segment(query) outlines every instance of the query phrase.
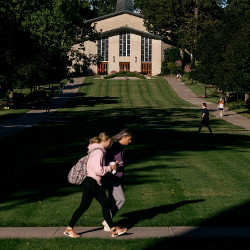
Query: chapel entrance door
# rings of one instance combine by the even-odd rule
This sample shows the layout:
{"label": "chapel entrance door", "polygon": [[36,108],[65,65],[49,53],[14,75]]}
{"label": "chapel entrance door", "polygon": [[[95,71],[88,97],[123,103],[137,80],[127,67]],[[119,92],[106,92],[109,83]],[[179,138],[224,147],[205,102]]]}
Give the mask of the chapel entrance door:
{"label": "chapel entrance door", "polygon": [[152,63],[141,63],[141,72],[144,74],[151,76],[152,74]]}
{"label": "chapel entrance door", "polygon": [[108,75],[108,62],[101,62],[98,67],[98,75]]}
{"label": "chapel entrance door", "polygon": [[120,69],[120,71],[130,71],[130,62],[121,62],[119,63]]}

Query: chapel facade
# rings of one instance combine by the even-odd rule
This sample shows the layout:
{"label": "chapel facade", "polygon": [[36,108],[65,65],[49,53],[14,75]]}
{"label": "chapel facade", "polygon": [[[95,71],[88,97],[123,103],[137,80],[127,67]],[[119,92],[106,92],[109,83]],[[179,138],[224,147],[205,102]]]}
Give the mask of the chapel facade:
{"label": "chapel facade", "polygon": [[88,20],[85,22],[92,24],[101,35],[101,39],[95,42],[91,41],[85,42],[85,52],[87,56],[99,54],[101,61],[99,65],[90,65],[89,70],[92,74],[99,75],[106,75],[114,72],[125,71],[140,72],[149,75],[156,75],[161,73],[161,65],[164,55],[164,50],[170,46],[165,44],[159,36],[149,33],[144,25],[144,16],[134,12],[133,4],[133,0],[118,0],[115,13]]}

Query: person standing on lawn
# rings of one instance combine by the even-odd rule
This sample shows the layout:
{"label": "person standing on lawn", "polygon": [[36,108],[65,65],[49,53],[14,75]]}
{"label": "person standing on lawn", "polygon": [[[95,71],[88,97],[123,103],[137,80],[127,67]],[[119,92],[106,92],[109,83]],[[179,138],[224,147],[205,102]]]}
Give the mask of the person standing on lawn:
{"label": "person standing on lawn", "polygon": [[206,106],[206,103],[202,103],[202,110],[203,108],[202,113],[201,120],[198,132],[199,134],[201,130],[203,126],[204,126],[208,127],[210,134],[212,134],[212,130],[210,126],[209,117],[209,112]]}
{"label": "person standing on lawn", "polygon": [[[97,136],[91,139],[88,147],[89,152],[89,156],[87,164],[87,176],[81,185],[83,189],[81,202],[79,207],[75,210],[68,226],[64,231],[64,235],[74,238],[80,237],[73,228],[84,212],[88,209],[92,202],[94,198],[99,202],[102,208],[102,213],[104,218],[108,225],[111,229],[111,236],[115,237],[122,234],[126,232],[127,228],[122,228],[115,226],[112,220],[109,209],[109,203],[106,194],[105,190],[102,185],[101,181],[101,177],[112,170],[116,170],[116,165],[110,166],[111,165],[105,166],[105,158],[106,148],[110,146],[111,140],[111,136],[104,132],[102,132]],[[99,148],[101,150],[95,150]]]}
{"label": "person standing on lawn", "polygon": [[[125,152],[124,146],[130,144],[133,136],[132,132],[128,129],[124,129],[112,137],[112,146],[107,149],[106,157],[105,155],[106,164],[110,164],[110,162],[116,162],[118,166],[115,173],[110,173],[106,176],[108,187],[108,196],[110,211],[112,219],[125,202],[125,198],[122,186],[122,182],[124,174],[124,150]],[[110,227],[105,219],[102,223],[104,227],[104,231],[110,232]]]}

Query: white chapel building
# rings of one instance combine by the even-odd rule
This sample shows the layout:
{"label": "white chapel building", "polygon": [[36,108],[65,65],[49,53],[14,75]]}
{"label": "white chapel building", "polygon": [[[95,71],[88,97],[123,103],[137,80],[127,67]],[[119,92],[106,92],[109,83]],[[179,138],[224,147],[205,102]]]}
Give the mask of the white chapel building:
{"label": "white chapel building", "polygon": [[103,75],[121,71],[141,72],[148,75],[156,75],[161,73],[161,65],[164,55],[164,49],[170,47],[162,41],[162,38],[156,35],[149,33],[144,25],[144,19],[143,15],[134,12],[133,4],[133,0],[118,0],[115,13],[99,17],[86,21],[86,23],[90,23],[95,26],[96,30],[101,33],[101,39],[95,42],[89,41],[85,42],[85,51],[86,55],[94,55],[98,54],[101,58],[101,63],[98,65],[90,65],[89,70],[94,74],[99,75]]}

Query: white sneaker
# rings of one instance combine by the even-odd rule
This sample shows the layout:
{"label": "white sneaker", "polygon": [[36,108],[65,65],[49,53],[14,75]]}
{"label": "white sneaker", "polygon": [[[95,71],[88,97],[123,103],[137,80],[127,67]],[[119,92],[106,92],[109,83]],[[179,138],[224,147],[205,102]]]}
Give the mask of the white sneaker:
{"label": "white sneaker", "polygon": [[109,226],[105,220],[102,222],[102,224],[104,227],[103,231],[104,230],[106,232],[110,232],[111,230]]}

